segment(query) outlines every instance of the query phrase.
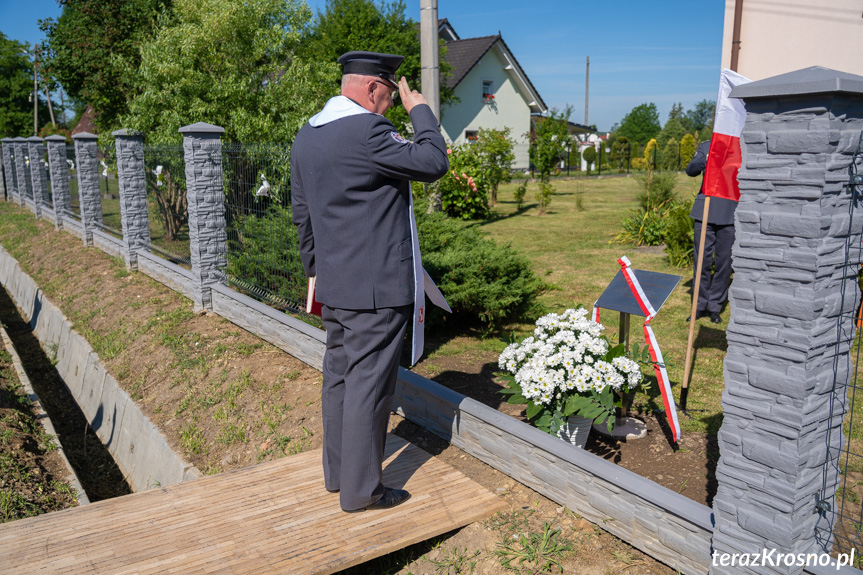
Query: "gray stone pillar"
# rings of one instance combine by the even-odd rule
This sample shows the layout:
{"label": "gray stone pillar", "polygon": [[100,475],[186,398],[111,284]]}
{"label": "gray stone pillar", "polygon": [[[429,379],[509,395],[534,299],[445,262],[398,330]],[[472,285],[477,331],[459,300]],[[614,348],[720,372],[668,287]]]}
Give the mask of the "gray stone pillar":
{"label": "gray stone pillar", "polygon": [[25,205],[26,200],[32,200],[32,191],[29,172],[25,159],[28,155],[27,142],[25,138],[19,137],[14,139],[15,161],[14,165],[17,184],[18,184],[19,199],[21,207]]}
{"label": "gray stone pillar", "polygon": [[77,169],[79,198],[83,231],[83,240],[85,245],[93,246],[92,232],[102,224],[102,211],[100,189],[98,178],[98,155],[97,136],[86,131],[72,136],[75,146]]}
{"label": "gray stone pillar", "polygon": [[146,190],[143,136],[139,133],[133,133],[126,130],[120,130],[112,133],[115,138],[123,240],[124,246],[124,255],[127,268],[137,271],[137,251],[143,249],[147,249],[150,244],[150,234]]}
{"label": "gray stone pillar", "polygon": [[34,213],[38,219],[41,215],[41,211],[43,206],[49,205],[48,183],[43,159],[45,154],[44,140],[36,135],[27,139],[28,145],[28,155],[30,159],[29,165],[34,204]]}
{"label": "gray stone pillar", "polygon": [[2,155],[6,187],[7,199],[12,200],[17,198],[18,193],[13,162],[14,150],[13,140],[10,138],[3,138],[0,142],[2,142]]}
{"label": "gray stone pillar", "polygon": [[854,336],[853,315],[858,293],[855,277],[860,267],[862,208],[850,219],[851,196],[848,170],[863,127],[863,77],[815,67],[740,86],[731,93],[746,102],[747,118],[741,140],[743,158],[738,177],[741,195],[736,214],[733,254],[734,279],[730,291],[731,320],[727,332],[728,349],[724,364],[723,423],[718,435],[721,457],[716,472],[718,487],[713,503],[715,519],[713,573],[801,573],[802,566],[784,564],[753,568],[717,565],[717,553],[759,553],[764,549],[786,554],[831,552],[833,535],[815,528],[827,518],[824,503],[832,504],[836,487],[849,371],[849,352]]}
{"label": "gray stone pillar", "polygon": [[58,231],[63,229],[63,219],[67,212],[71,210],[71,202],[69,185],[68,166],[66,160],[66,139],[59,135],[51,135],[45,139],[48,152],[54,215],[55,213],[55,227]]}
{"label": "gray stone pillar", "polygon": [[200,301],[195,300],[195,309],[199,311],[212,309],[210,285],[225,281],[224,270],[227,264],[227,241],[222,170],[221,134],[225,131],[220,127],[200,122],[179,129],[184,136],[184,148],[191,263],[192,271],[199,289]]}

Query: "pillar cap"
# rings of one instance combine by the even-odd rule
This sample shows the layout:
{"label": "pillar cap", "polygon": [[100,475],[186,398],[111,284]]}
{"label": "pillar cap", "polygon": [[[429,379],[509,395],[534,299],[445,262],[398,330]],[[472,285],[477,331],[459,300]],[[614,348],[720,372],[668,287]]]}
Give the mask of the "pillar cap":
{"label": "pillar cap", "polygon": [[730,96],[736,98],[745,98],[749,99],[810,94],[843,92],[848,93],[863,94],[863,76],[843,72],[819,66],[806,68],[737,86],[731,91]]}
{"label": "pillar cap", "polygon": [[45,137],[45,141],[66,141],[66,139],[64,136],[57,134],[56,134]]}
{"label": "pillar cap", "polygon": [[120,136],[135,137],[139,137],[144,135],[144,133],[140,131],[127,129],[122,129],[114,131],[110,134],[116,137]]}
{"label": "pillar cap", "polygon": [[181,127],[178,131],[183,134],[194,133],[216,133],[221,134],[225,132],[224,128],[203,122],[198,122],[187,126]]}
{"label": "pillar cap", "polygon": [[29,142],[37,143],[41,143],[45,140],[42,138],[37,136],[32,137],[27,138],[28,143]]}
{"label": "pillar cap", "polygon": [[98,136],[94,134],[87,132],[81,132],[72,136],[73,140],[82,139],[98,139]]}
{"label": "pillar cap", "polygon": [[13,142],[14,140],[13,138],[5,137],[1,139],[0,138],[0,142]]}
{"label": "pillar cap", "polygon": [[12,139],[13,142],[21,143],[23,142],[27,142],[27,139],[22,137],[17,137]]}

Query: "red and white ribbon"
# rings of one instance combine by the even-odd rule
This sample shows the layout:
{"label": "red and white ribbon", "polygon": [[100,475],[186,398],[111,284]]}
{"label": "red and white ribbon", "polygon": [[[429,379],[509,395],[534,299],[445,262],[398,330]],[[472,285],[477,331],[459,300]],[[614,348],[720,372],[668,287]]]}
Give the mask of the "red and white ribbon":
{"label": "red and white ribbon", "polygon": [[627,282],[639,306],[646,317],[643,328],[646,341],[657,378],[659,382],[666,415],[672,431],[673,441],[677,442],[681,435],[681,431],[677,415],[675,402],[672,393],[670,382],[665,366],[663,357],[650,323],[657,313],[643,291],[631,267],[631,262],[623,255],[618,261],[621,267],[623,275]]}
{"label": "red and white ribbon", "polygon": [[594,302],[593,309],[591,315],[592,321],[593,321],[597,323],[601,323],[600,318],[600,308],[595,304],[598,302]]}

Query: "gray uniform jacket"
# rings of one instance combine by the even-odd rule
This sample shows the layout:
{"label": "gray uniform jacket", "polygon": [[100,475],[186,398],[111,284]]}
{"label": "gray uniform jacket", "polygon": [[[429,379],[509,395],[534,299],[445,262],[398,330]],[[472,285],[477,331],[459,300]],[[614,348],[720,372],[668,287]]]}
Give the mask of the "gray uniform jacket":
{"label": "gray uniform jacket", "polygon": [[293,220],[298,229],[299,245],[305,273],[309,276],[317,276],[316,299],[331,308],[352,309],[371,309],[402,306],[414,303],[414,287],[411,230],[409,215],[410,180],[430,182],[438,179],[448,171],[447,149],[434,115],[428,105],[416,105],[410,113],[415,132],[412,143],[399,136],[391,122],[381,115],[365,113],[344,117],[316,127],[307,123],[296,136],[291,155],[291,185]]}
{"label": "gray uniform jacket", "polygon": [[[729,225],[734,224],[734,214],[738,202],[723,198],[712,197],[708,214],[708,223],[718,225]],[[703,173],[706,167],[710,141],[700,143],[695,155],[686,168],[687,175],[694,177]],[[702,186],[697,195],[689,216],[696,221],[702,221],[704,197],[702,181]]]}

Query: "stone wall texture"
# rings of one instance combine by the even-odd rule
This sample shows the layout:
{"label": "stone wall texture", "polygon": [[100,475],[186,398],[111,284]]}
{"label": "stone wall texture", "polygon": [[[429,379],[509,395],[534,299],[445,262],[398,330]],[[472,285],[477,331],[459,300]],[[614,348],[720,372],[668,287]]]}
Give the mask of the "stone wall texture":
{"label": "stone wall texture", "polygon": [[2,155],[7,194],[7,199],[16,199],[18,195],[18,190],[16,182],[14,163],[13,157],[14,155],[14,146],[11,139],[4,139],[2,146]]}
{"label": "stone wall texture", "polygon": [[224,198],[222,183],[222,147],[219,133],[205,132],[186,132],[184,136],[184,147],[191,263],[192,272],[200,286],[200,300],[195,299],[195,307],[201,309],[212,309],[210,286],[225,281],[224,270],[227,265],[227,243]]}
{"label": "stone wall texture", "polygon": [[[856,275],[860,267],[859,251],[863,213],[851,218],[848,168],[863,127],[863,98],[824,94],[778,98],[746,99],[747,117],[741,140],[743,159],[738,177],[741,195],[736,214],[736,239],[733,249],[734,280],[730,290],[731,318],[727,331],[728,349],[724,364],[725,388],[722,399],[724,418],[719,437],[721,456],[717,469],[718,491],[713,503],[716,522],[713,544],[715,552],[745,553],[774,548],[785,554],[830,551],[832,541],[816,541],[816,526],[824,517],[815,506],[818,497],[832,498],[838,476],[835,472],[824,473],[827,457],[836,458],[843,440],[841,428],[845,389],[840,386],[834,403],[834,382],[847,383],[849,374],[849,350],[854,337],[853,315],[857,296]],[[800,573],[802,567],[749,568],[713,567],[711,573]],[[848,247],[854,255],[846,262]]]}
{"label": "stone wall texture", "polygon": [[116,135],[116,146],[122,228],[125,262],[130,269],[137,269],[137,251],[149,248],[150,236],[146,188],[143,138],[139,136]]}
{"label": "stone wall texture", "polygon": [[47,174],[43,160],[45,153],[44,141],[41,138],[35,137],[28,139],[28,154],[30,158],[29,165],[35,212],[38,218],[41,214],[41,210],[44,205],[50,205],[50,195],[49,195]]}
{"label": "stone wall texture", "polygon": [[56,140],[46,139],[51,177],[51,186],[55,228],[62,229],[63,216],[66,212],[71,211],[71,203],[69,183],[68,168],[66,161],[66,140]]}
{"label": "stone wall texture", "polygon": [[26,139],[21,138],[17,138],[13,145],[15,149],[14,165],[20,200],[22,207],[28,199],[32,200],[32,190],[29,171],[26,164],[25,159],[28,155]]}
{"label": "stone wall texture", "polygon": [[99,183],[97,138],[93,137],[86,137],[80,138],[75,136],[75,151],[77,168],[79,199],[81,211],[81,216],[85,245],[92,246],[92,232],[102,224],[102,213],[101,196]]}

